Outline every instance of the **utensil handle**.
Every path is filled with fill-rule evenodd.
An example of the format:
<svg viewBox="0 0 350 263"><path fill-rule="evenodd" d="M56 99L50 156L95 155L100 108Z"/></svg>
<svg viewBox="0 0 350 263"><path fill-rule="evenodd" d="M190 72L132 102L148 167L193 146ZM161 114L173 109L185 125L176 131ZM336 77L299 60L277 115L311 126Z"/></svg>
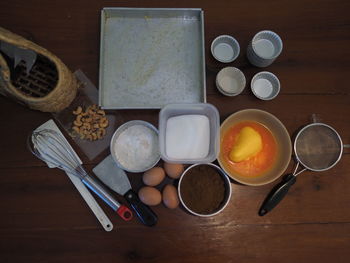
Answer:
<svg viewBox="0 0 350 263"><path fill-rule="evenodd" d="M130 209L124 205L120 205L120 206L117 210L118 215L123 219L126 221L130 221L133 217L133 215Z"/></svg>
<svg viewBox="0 0 350 263"><path fill-rule="evenodd" d="M138 217L142 223L148 226L153 226L156 224L158 219L156 214L151 210L151 208L141 202L136 193L131 189L124 195L124 196L136 213Z"/></svg>
<svg viewBox="0 0 350 263"><path fill-rule="evenodd" d="M132 212L128 209L127 208L128 211L126 211L126 207L125 206L121 206L119 202L116 200L114 198L100 183L93 178L87 175L82 180L85 185L95 193L105 202L115 211L126 221L128 221L132 219ZM130 214L130 217L126 215L126 212L131 213ZM123 208L120 210L118 209Z"/></svg>
<svg viewBox="0 0 350 263"><path fill-rule="evenodd" d="M100 222L106 231L110 231L114 228L112 223L104 212L99 205L91 193L80 179L80 178L76 176L73 174L66 172L68 177L69 177L72 182L81 195L97 218Z"/></svg>
<svg viewBox="0 0 350 263"><path fill-rule="evenodd" d="M259 216L263 216L273 209L285 196L288 192L291 186L296 182L296 178L293 174L289 174L284 178L282 182L275 186L264 201L259 211Z"/></svg>

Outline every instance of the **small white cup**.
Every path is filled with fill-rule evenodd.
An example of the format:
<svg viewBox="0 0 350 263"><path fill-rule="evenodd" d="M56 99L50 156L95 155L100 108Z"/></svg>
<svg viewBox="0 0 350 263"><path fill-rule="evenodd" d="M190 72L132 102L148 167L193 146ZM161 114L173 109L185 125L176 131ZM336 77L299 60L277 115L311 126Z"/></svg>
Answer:
<svg viewBox="0 0 350 263"><path fill-rule="evenodd" d="M211 45L211 52L215 59L221 62L225 63L229 63L235 60L238 56L240 52L240 48L239 44L236 39L231 36L227 35L220 35L214 39Z"/></svg>
<svg viewBox="0 0 350 263"><path fill-rule="evenodd" d="M280 83L278 78L273 74L270 72L264 71L256 74L251 81L251 89L254 95L258 98L262 100L271 100L276 97L279 93L280 89Z"/></svg>
<svg viewBox="0 0 350 263"><path fill-rule="evenodd" d="M239 94L244 90L246 83L246 79L242 71L237 68L233 67L226 67L222 69L221 69L217 75L216 78L216 85L218 89L223 95L230 96L235 96Z"/></svg>
<svg viewBox="0 0 350 263"><path fill-rule="evenodd" d="M257 33L249 44L247 50L247 57L251 64L258 67L266 67L272 64L275 59L281 54L283 47L283 43L280 37L275 33L271 31L265 30Z"/></svg>

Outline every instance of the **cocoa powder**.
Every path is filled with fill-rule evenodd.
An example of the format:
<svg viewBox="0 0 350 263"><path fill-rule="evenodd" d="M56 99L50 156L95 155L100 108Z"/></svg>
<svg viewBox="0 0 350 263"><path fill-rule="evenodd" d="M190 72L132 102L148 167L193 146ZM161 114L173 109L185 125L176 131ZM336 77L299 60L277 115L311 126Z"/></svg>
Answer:
<svg viewBox="0 0 350 263"><path fill-rule="evenodd" d="M188 208L197 213L202 214L209 214L215 212L220 206L224 200L225 196L225 183L223 179L218 170L211 166L207 165L198 165L189 170L184 176L181 183L181 196L184 202Z"/></svg>

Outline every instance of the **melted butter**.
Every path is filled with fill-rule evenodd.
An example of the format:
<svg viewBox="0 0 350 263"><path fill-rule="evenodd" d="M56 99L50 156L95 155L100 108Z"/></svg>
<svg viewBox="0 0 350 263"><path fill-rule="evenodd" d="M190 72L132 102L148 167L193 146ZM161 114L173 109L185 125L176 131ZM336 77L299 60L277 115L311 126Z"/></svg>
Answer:
<svg viewBox="0 0 350 263"><path fill-rule="evenodd" d="M241 162L247 160L252 157L259 153L262 149L263 144L261 135L255 130L252 128L248 126L241 128L236 141L229 155L230 160L234 162Z"/></svg>

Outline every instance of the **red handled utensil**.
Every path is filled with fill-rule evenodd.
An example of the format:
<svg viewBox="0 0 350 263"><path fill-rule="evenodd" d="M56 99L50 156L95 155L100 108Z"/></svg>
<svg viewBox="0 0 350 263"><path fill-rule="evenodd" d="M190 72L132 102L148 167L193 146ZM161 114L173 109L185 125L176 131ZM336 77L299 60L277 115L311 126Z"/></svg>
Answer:
<svg viewBox="0 0 350 263"><path fill-rule="evenodd" d="M89 176L80 163L77 156L63 136L51 129L44 129L40 131L35 131L27 138L27 146L32 153L40 159L47 163L51 167L56 167L61 169L76 176L91 190L95 193L113 209L123 220L128 221L133 218L133 214L129 208L121 204L97 181L93 178Z"/></svg>
<svg viewBox="0 0 350 263"><path fill-rule="evenodd" d="M137 194L132 190L130 182L127 176L123 170L117 166L117 165L110 154L108 157L103 160L100 164L93 168L93 171L98 178L106 185L111 189L121 195L125 197L128 202L138 218L144 225L149 226L153 226L158 222L158 218L151 208L144 204L140 201Z"/></svg>

